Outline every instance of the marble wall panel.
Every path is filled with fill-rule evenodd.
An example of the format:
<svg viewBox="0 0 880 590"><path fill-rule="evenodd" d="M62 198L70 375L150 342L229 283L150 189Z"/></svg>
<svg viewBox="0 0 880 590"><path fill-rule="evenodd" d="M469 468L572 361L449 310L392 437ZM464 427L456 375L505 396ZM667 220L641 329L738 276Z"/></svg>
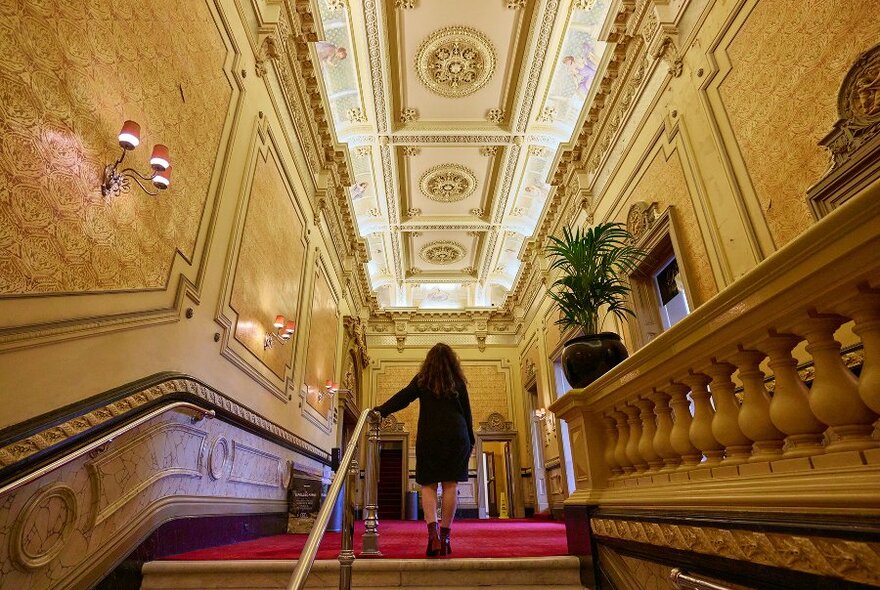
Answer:
<svg viewBox="0 0 880 590"><path fill-rule="evenodd" d="M321 466L303 456L218 419L192 423L190 416L170 411L113 440L105 451L86 455L17 490L0 497L0 581L2 588L31 589L67 588L75 585L88 587L106 572L94 564L115 555L121 558L137 544L152 518L172 512L178 518L190 515L275 512L286 511L286 488L292 463Z"/></svg>
<svg viewBox="0 0 880 590"><path fill-rule="evenodd" d="M254 171L254 177L250 192L229 304L238 313L234 330L235 338L256 358L266 365L278 378L283 378L292 355L294 338L286 346L275 345L268 349L263 348L265 334L274 329L272 324L278 314L295 321L298 313L305 258L304 226L293 205L293 199L274 150L269 150L257 155Z"/></svg>
<svg viewBox="0 0 880 590"><path fill-rule="evenodd" d="M82 2L75 0L49 0L42 2L5 2L0 5L0 226L0 295L154 289L166 286L176 253L191 260L233 89L223 70L227 50L207 0L141 0ZM120 156L116 136L125 119L133 119L142 125L142 146L127 157L124 163L145 171L152 144L164 142L170 149L174 166L171 189L153 198L136 189L117 197L103 198L99 189L104 165Z"/></svg>
<svg viewBox="0 0 880 590"><path fill-rule="evenodd" d="M799 0L762 0L757 3L727 49L732 68L719 87L728 116L767 222L777 247L784 246L813 222L805 194L807 188L819 179L830 164L829 154L816 143L830 131L837 118L836 107L837 92L846 73L858 55L880 40L880 19L865 17L869 5L877 10L876 2L863 3L846 0L827 0L820 2L803 2Z"/></svg>
<svg viewBox="0 0 880 590"><path fill-rule="evenodd" d="M307 388L306 400L308 404L327 420L334 404L333 398L325 394L324 385L327 380L335 380L336 354L339 331L339 320L338 303L324 271L322 267L316 275L311 311L308 345L305 362L306 366L304 383Z"/></svg>

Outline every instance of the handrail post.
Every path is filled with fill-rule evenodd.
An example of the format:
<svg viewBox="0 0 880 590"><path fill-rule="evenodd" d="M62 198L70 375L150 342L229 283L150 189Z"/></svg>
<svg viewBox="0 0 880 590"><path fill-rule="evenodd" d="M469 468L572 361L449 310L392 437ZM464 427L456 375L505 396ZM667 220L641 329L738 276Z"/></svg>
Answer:
<svg viewBox="0 0 880 590"><path fill-rule="evenodd" d="M356 457L352 462L348 471L343 500L343 522L341 542L341 548L338 558L340 563L339 584L339 590L350 590L352 578L352 565L355 560L355 555L353 549L354 521L354 491L359 471L359 467Z"/></svg>
<svg viewBox="0 0 880 590"><path fill-rule="evenodd" d="M378 476L381 415L377 412L370 412L368 426L369 426L366 450L366 466L364 496L365 506L364 511L365 531L363 536L361 556L378 557L382 555L379 547L378 516Z"/></svg>

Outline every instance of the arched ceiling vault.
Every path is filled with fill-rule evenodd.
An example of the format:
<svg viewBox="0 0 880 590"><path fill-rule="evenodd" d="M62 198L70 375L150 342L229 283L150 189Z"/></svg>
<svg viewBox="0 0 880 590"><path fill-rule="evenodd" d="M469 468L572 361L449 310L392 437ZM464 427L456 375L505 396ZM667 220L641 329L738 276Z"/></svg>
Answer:
<svg viewBox="0 0 880 590"><path fill-rule="evenodd" d="M324 97L331 113L337 141L348 147L353 181L349 194L359 233L369 246L368 276L380 305L386 309L472 309L500 307L520 270L525 245L537 227L551 191L547 178L560 146L572 140L606 44L597 40L611 0L313 0L319 11L319 41L313 44L314 58L320 67Z"/></svg>

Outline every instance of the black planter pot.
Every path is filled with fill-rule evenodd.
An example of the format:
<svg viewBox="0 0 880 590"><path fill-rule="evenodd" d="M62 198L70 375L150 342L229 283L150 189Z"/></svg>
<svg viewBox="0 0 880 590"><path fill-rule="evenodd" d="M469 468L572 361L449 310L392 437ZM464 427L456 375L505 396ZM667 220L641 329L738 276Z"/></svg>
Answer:
<svg viewBox="0 0 880 590"><path fill-rule="evenodd" d="M607 332L596 334L591 334L572 339L565 343L561 358L562 366L565 376L572 388L581 388L587 386L615 366L628 357L628 353L618 334Z"/></svg>

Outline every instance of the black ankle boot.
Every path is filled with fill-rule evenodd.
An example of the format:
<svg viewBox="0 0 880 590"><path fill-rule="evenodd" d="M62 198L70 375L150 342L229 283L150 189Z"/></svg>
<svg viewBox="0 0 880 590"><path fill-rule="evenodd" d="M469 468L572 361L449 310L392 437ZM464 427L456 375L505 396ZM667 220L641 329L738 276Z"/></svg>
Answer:
<svg viewBox="0 0 880 590"><path fill-rule="evenodd" d="M451 543L450 542L451 528L444 527L440 527L440 555L452 555Z"/></svg>
<svg viewBox="0 0 880 590"><path fill-rule="evenodd" d="M441 553L442 545L438 533L438 527L436 522L427 524L428 536L428 540L426 552L426 556L436 556Z"/></svg>

